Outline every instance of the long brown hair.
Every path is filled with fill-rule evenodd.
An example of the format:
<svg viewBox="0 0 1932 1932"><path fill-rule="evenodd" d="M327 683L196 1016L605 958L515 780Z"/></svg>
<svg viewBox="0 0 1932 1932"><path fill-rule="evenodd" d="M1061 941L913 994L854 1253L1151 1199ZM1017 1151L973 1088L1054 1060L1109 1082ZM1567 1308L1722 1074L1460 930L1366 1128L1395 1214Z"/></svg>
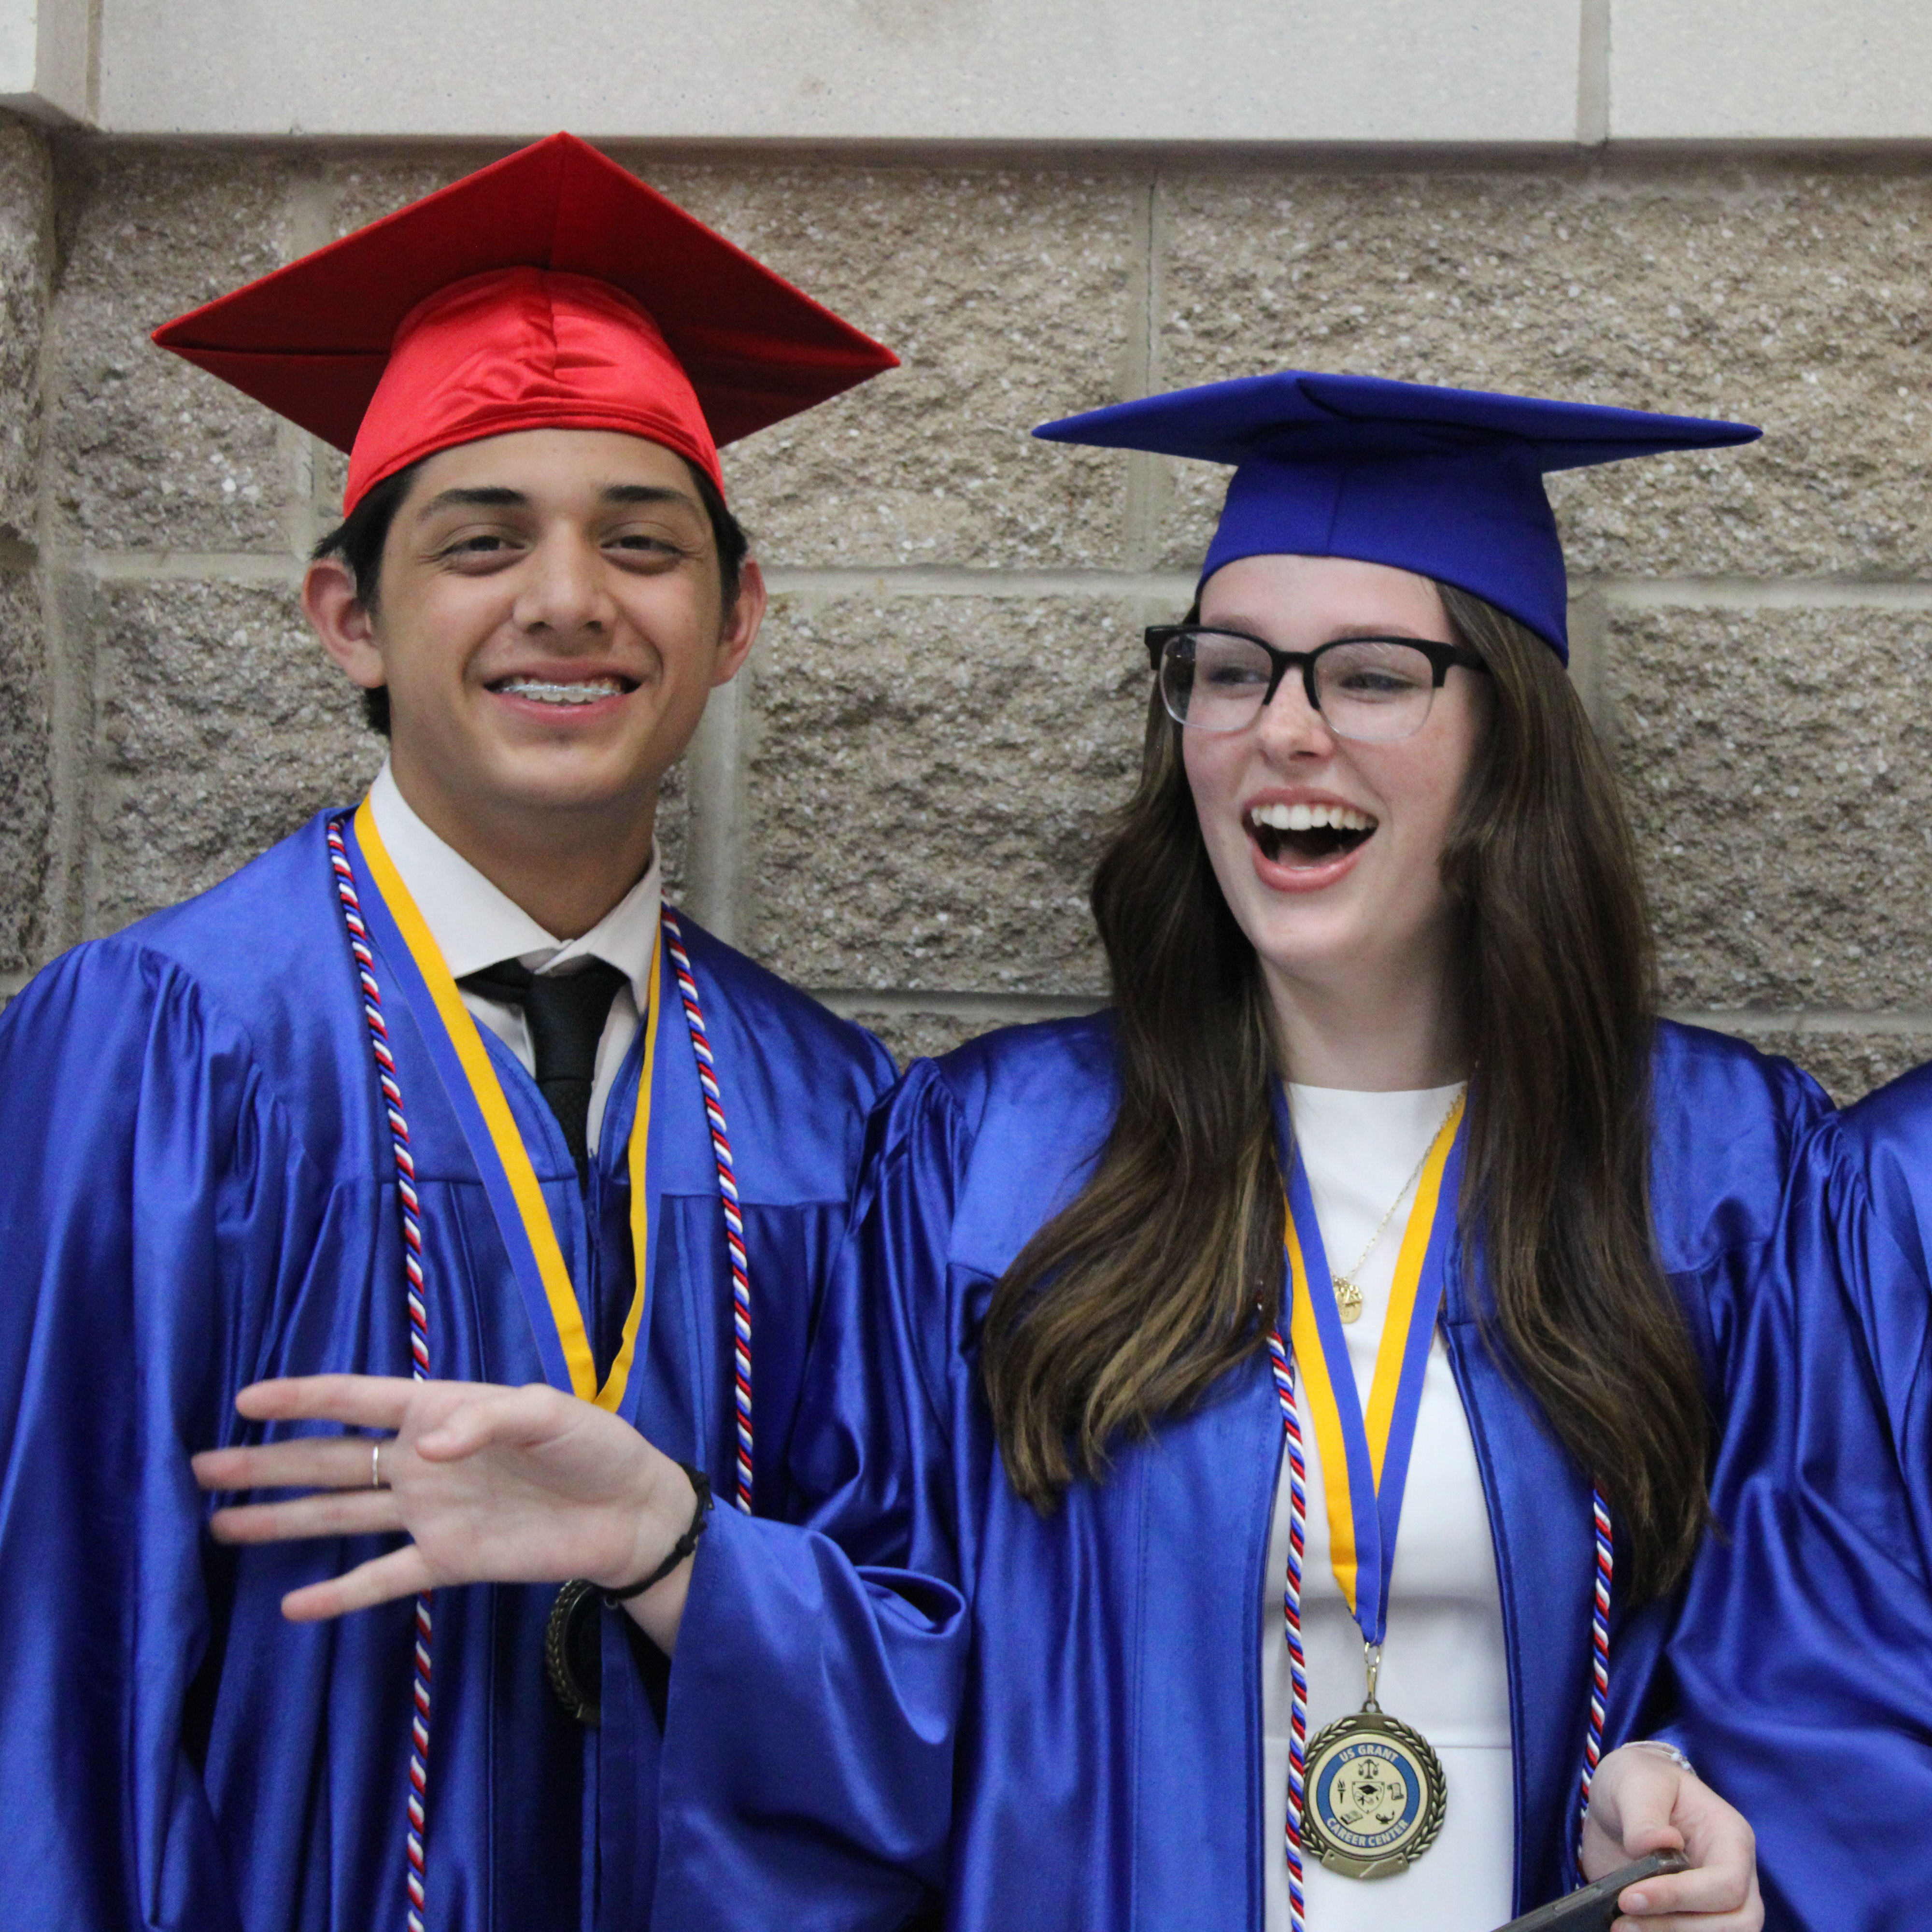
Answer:
<svg viewBox="0 0 1932 1932"><path fill-rule="evenodd" d="M1637 1601L1670 1588L1687 1570L1705 1520L1710 1422L1690 1340L1658 1262L1649 1210L1649 1058L1655 1016L1652 947L1632 841L1611 772L1574 692L1546 643L1481 599L1438 586L1453 629L1487 664L1494 700L1440 864L1459 923L1457 987L1472 1074L1460 1205L1466 1252L1479 1247L1504 1356L1576 1460L1603 1485L1619 1524L1619 1578ZM1111 1443L1186 1410L1259 1345L1280 1307L1283 1203L1270 1108L1280 1057L1258 960L1222 896L1200 834L1173 722L1152 697L1140 782L1096 870L1091 902L1112 969L1120 1084L1118 1114L1080 1195L1035 1235L996 1287L982 1337L985 1382L1009 1478L1021 1495L1048 1509L1074 1478L1103 1475Z"/></svg>

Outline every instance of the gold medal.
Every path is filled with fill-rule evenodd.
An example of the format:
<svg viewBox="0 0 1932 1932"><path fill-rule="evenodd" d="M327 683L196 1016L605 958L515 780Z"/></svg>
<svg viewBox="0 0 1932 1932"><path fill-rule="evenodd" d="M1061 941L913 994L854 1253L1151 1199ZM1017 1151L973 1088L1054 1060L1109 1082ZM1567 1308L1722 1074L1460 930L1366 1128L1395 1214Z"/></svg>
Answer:
<svg viewBox="0 0 1932 1932"><path fill-rule="evenodd" d="M1430 1849L1439 1834L1446 1812L1446 1778L1433 1749L1418 1731L1381 1712L1374 1694L1379 1660L1377 1647L1370 1647L1369 1695L1361 1711L1326 1725L1312 1741L1307 1754L1302 1828L1304 1843L1326 1868L1363 1880L1390 1876L1405 1869Z"/></svg>

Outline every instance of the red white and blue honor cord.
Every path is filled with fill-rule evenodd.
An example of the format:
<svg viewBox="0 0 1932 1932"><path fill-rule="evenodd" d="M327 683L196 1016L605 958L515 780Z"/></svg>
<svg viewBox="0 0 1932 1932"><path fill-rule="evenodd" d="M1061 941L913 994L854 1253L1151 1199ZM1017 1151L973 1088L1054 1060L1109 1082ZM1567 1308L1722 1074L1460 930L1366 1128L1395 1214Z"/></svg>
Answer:
<svg viewBox="0 0 1932 1932"><path fill-rule="evenodd" d="M1610 1516L1600 1488L1592 1485L1592 1514L1595 1562L1592 1593L1592 1667L1588 1722L1580 1784L1576 1838L1580 1868L1582 1824L1588 1811L1594 1778L1601 1757L1609 1687L1610 1640L1609 1627L1614 1563L1613 1532Z"/></svg>
<svg viewBox="0 0 1932 1932"><path fill-rule="evenodd" d="M675 913L667 905L662 908L662 920L697 1064L718 1176L733 1292L734 1361L736 1454L735 1501L740 1511L749 1515L753 1508L753 1443L752 1394L752 1312L748 1259L741 1210L722 1100L691 962L683 945L681 929Z"/></svg>
<svg viewBox="0 0 1932 1932"><path fill-rule="evenodd" d="M1277 1325L1267 1335L1270 1367L1282 1414L1289 1483L1289 1541L1285 1568L1282 1611L1291 1681L1289 1756L1284 1822L1284 1850L1289 1892L1291 1932L1306 1932L1302 1822L1305 1796L1308 1684L1300 1612L1306 1521L1306 1463L1295 1392L1294 1364ZM1609 1684L1609 1624L1614 1558L1612 1522L1600 1488L1592 1486L1592 1510L1594 1547L1589 1715L1580 1785L1577 1828L1580 1862L1581 1828L1602 1750Z"/></svg>
<svg viewBox="0 0 1932 1932"><path fill-rule="evenodd" d="M326 829L332 869L358 980L391 1137L400 1206L412 1378L422 1382L430 1376L430 1356L420 1214L406 1112L383 1013L381 992L340 820L330 820ZM424 1932L427 1772L431 1708L433 1594L425 1590L417 1595L414 1618L414 1654L406 1841L406 1922L410 1932Z"/></svg>
<svg viewBox="0 0 1932 1932"><path fill-rule="evenodd" d="M723 1100L695 975L676 914L665 905L661 918L697 1065L722 1202L733 1298L735 1501L745 1514L753 1508L752 1309L748 1253ZM392 1141L400 1209L412 1374L418 1381L430 1377L430 1359L421 1218L406 1118L375 971L375 958L340 819L329 821L326 836L339 898L357 973ZM408 1932L424 1932L427 1775L431 1703L432 1595L424 1591L416 1604L406 1844Z"/></svg>
<svg viewBox="0 0 1932 1932"><path fill-rule="evenodd" d="M1302 1823L1305 1795L1308 1685L1300 1611L1306 1517L1306 1465L1294 1390L1293 1364L1277 1324L1268 1330L1269 1358L1282 1415L1285 1450L1289 1474L1290 1519L1282 1605L1286 1646L1291 1675L1291 1720L1284 1838L1290 1905L1291 1932L1305 1932L1304 1870L1302 1850Z"/></svg>

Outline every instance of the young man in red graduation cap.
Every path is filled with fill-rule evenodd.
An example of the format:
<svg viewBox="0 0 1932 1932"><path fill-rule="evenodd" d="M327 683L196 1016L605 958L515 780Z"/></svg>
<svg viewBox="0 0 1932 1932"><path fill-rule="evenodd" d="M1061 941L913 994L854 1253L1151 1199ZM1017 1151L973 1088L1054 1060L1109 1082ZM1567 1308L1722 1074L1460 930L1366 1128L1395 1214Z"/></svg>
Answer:
<svg viewBox="0 0 1932 1932"><path fill-rule="evenodd" d="M894 358L580 142L560 134L165 327L155 339L350 453L345 519L308 571L303 601L324 647L364 692L391 754L358 809L328 812L205 896L64 955L0 1018L0 1136L13 1152L0 1214L0 1597L10 1636L0 1674L0 1924L229 1928L641 1926L650 1916L662 1659L590 1584L445 1590L334 1624L285 1620L284 1594L381 1544L216 1547L189 1455L260 1436L234 1398L262 1377L331 1372L550 1386L629 1420L686 1466L686 1507L781 1511L802 1353L849 1196L866 1115L892 1069L879 1047L664 904L653 828L660 782L754 643L765 592L725 501L716 448L892 367ZM383 1486L380 1438L344 1444Z"/></svg>

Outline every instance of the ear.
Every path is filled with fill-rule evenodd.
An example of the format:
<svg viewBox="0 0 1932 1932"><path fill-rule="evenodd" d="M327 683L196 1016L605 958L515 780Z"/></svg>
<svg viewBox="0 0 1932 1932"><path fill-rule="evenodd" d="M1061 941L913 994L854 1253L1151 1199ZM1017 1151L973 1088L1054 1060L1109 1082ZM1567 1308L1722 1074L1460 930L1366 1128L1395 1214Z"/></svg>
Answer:
<svg viewBox="0 0 1932 1932"><path fill-rule="evenodd" d="M353 572L340 557L328 556L311 562L304 575L301 596L304 610L325 651L356 686L365 689L374 689L386 683L386 670L373 618L357 595Z"/></svg>
<svg viewBox="0 0 1932 1932"><path fill-rule="evenodd" d="M768 591L756 559L747 557L740 568L738 595L724 625L715 656L711 682L714 688L730 682L742 667L753 646L768 604Z"/></svg>

